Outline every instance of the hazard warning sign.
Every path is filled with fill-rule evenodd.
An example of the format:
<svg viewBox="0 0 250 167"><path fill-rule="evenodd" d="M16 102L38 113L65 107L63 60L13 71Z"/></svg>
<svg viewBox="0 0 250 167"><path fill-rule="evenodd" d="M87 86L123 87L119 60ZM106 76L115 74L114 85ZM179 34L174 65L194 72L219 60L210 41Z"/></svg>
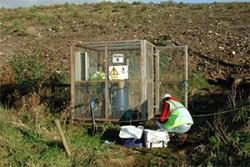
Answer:
<svg viewBox="0 0 250 167"><path fill-rule="evenodd" d="M112 80L121 80L128 79L128 66L124 65L120 66L109 66L109 79Z"/></svg>

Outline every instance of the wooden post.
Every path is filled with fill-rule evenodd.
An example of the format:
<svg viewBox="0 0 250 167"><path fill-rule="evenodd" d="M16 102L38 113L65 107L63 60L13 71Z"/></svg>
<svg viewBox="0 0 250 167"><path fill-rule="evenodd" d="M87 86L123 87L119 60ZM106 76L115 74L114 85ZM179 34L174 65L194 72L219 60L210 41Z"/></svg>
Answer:
<svg viewBox="0 0 250 167"><path fill-rule="evenodd" d="M68 155L69 156L71 156L71 154L70 150L69 145L68 145L62 130L60 125L60 121L56 119L55 122L57 129L59 133L64 147L66 152Z"/></svg>

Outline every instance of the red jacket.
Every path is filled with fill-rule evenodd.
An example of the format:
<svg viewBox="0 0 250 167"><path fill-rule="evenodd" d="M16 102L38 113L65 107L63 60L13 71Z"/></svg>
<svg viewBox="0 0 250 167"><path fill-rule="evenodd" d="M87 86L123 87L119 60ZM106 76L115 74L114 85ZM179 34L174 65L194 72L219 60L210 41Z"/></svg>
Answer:
<svg viewBox="0 0 250 167"><path fill-rule="evenodd" d="M167 121L168 118L170 113L170 106L168 102L167 101L163 101L162 106L162 110L160 118L160 122L162 123L166 121ZM177 99L173 97L169 97L168 100L172 100L177 101Z"/></svg>

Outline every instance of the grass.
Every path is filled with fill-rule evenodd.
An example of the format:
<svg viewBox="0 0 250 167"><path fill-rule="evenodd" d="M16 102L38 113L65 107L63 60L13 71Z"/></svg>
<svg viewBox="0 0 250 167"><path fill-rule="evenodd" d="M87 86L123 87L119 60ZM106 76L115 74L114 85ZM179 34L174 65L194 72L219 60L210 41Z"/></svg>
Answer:
<svg viewBox="0 0 250 167"><path fill-rule="evenodd" d="M52 16L43 12L29 12L25 15L23 16L27 19L32 19L36 20L40 22L43 22L48 23L48 21L52 19Z"/></svg>
<svg viewBox="0 0 250 167"><path fill-rule="evenodd" d="M5 26L5 31L10 34L20 35L24 35L25 33L25 28L26 30L25 25L24 27L20 20L15 19L15 20L12 21L9 25Z"/></svg>
<svg viewBox="0 0 250 167"><path fill-rule="evenodd" d="M226 133L227 138L232 142L239 147L239 150L235 150L234 148L223 141L220 135L216 134L210 137L209 140L209 146L210 154L208 154L206 160L208 164L212 164L216 166L220 165L227 166L246 166L249 164L250 152L250 133L248 132L238 132L232 131L234 132L230 132Z"/></svg>
<svg viewBox="0 0 250 167"><path fill-rule="evenodd" d="M23 128L15 126L15 120L6 120L6 117L10 117L8 111L1 108L0 129L0 150L1 154L0 159L1 165L6 166L30 166L33 164L37 166L71 166L74 160L66 155L64 148L60 140L54 140L46 136L44 136L31 129L30 130ZM73 153L76 156L75 159L79 158L79 163L82 156L80 159L81 154L78 152L87 152L91 150L91 152L102 152L107 150L105 145L101 145L100 136L91 137L86 133L79 128L75 127L70 127L66 134ZM55 130L52 123L49 128Z"/></svg>
<svg viewBox="0 0 250 167"><path fill-rule="evenodd" d="M71 125L62 126L63 131L70 147L72 155L72 157L67 156L64 150L64 148L54 125L52 117L48 117L46 121L47 124L43 123L39 129L36 129L33 121L26 122L21 126L15 111L7 110L0 106L0 164L3 166L35 166L39 167L46 166L63 166L61 167L76 166L120 166L123 164L127 166L142 166L143 163L146 166L167 164L174 165L178 159L176 155L172 155L170 151L166 149L157 151L158 150L149 151L148 149L145 154L143 151L126 148L120 146L115 144L107 145L103 143L103 135L99 134L95 136L90 136L86 127L77 126L70 124ZM111 126L109 127L114 128L115 126ZM170 158L163 158L167 156Z"/></svg>
<svg viewBox="0 0 250 167"><path fill-rule="evenodd" d="M4 155L0 154L0 159L1 165L6 166L32 166L33 163L37 166L70 166L71 160L66 154L63 147L61 143L57 141L54 141L44 136L42 136L31 129L30 130L16 126L14 122L16 122L15 119L8 119L10 116L7 110L3 110L1 107L0 128L0 139L6 142L0 142L0 152L5 153Z"/></svg>
<svg viewBox="0 0 250 167"><path fill-rule="evenodd" d="M159 154L156 150L149 153L143 153L133 152L133 149L126 149L119 151L120 147L112 148L102 144L102 136L99 134L93 137L88 135L86 128L79 126L67 125L62 129L65 133L72 150L73 157L69 158L65 153L64 149L58 137L51 114L45 118L41 111L40 129L44 129L49 132L44 135L37 132L34 125L34 120L35 116L33 111L25 111L16 117L12 116L18 111L11 111L0 108L0 164L4 166L112 166L110 163L112 158L118 160L117 166L119 162L126 161L126 156L135 156L136 162L147 166L158 166L162 165L171 166L178 160L167 151L161 154L168 156L159 158ZM153 5L138 4L130 5L123 3L119 3L114 5L110 3L102 3L94 6L88 5L71 6L69 4L55 6L51 9L50 7L34 7L30 9L4 10L0 15L1 27L6 28L6 32L12 35L23 35L27 25L33 25L40 26L36 23L53 23L50 26L59 31L60 29L58 22L62 23L63 28L61 32L71 32L71 27L67 29L67 25L76 19L76 23L84 20L83 28L85 33L85 26L91 26L92 20L96 20L97 23L106 21L113 23L109 16L113 13L117 21L117 25L121 24L125 27L122 33L126 34L127 27L133 27L138 23L142 24L139 28L143 30L144 21L148 20L148 12L154 11L157 15L149 17L151 19L161 21L163 26L166 19L155 19L158 18L164 18L170 14L174 13L182 19L181 15L176 10L177 4L169 3L162 3L159 10ZM192 92L196 92L202 89L210 89L211 85L205 80L203 75L199 72L191 72L189 78L189 88ZM248 163L244 160L249 156L249 135L245 133L241 133L237 134L229 133L230 138L234 139L240 146L241 150L239 154L243 162ZM21 79L25 78L33 80L40 79L36 76L42 76L39 72L43 68L32 63L32 65L25 66L22 70L22 64L19 64L19 72ZM215 160L222 155L216 149L226 147L215 135L211 137L210 145L211 149L210 164L215 164ZM225 5L211 4L211 9L209 5L201 6L185 6L188 8L199 10L219 11L225 8ZM237 5L226 5L227 8L233 10L239 8L247 12L249 5L235 4ZM69 79L63 75L58 77L55 72L54 80L64 83L69 83ZM183 71L172 70L177 75L169 79L174 80L182 80ZM19 118L23 123L32 128L28 130L18 127L12 123L17 123ZM182 87L175 84L170 85L171 90L178 92ZM225 21L225 16L219 13L217 17L211 16L211 20L215 18L216 21L220 21L220 18ZM41 28L42 35L46 35L47 30L47 26ZM151 29L158 27L157 22L153 22L156 26ZM114 26L110 26L110 32L113 33L112 28ZM32 73L27 73L23 74L24 70ZM232 161L232 157L230 158L224 160ZM162 31L167 34L171 32ZM142 35L137 38L145 37ZM164 16L159 13L165 13ZM127 17L121 17L122 14ZM156 32L152 37L158 34ZM35 71L30 70L32 67Z"/></svg>

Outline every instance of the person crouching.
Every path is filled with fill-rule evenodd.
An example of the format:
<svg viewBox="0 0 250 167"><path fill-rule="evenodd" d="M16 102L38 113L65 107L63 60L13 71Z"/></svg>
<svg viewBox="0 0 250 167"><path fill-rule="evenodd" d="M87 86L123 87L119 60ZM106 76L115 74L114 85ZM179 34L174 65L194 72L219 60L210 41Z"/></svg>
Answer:
<svg viewBox="0 0 250 167"><path fill-rule="evenodd" d="M182 134L185 133L190 130L190 129L193 124L193 120L189 112L184 106L184 105L177 101L177 99L173 97L169 94L165 94L162 98L162 106L160 118L159 120L160 124L158 123L157 123L160 128L163 128L167 130L167 132L174 133Z"/></svg>

